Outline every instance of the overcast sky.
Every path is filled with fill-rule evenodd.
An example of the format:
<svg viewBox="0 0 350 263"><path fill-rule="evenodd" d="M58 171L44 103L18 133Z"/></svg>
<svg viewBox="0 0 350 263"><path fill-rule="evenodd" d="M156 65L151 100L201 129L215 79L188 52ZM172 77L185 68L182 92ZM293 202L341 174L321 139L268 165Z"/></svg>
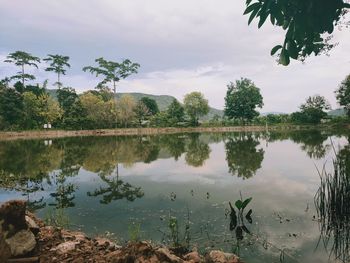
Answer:
<svg viewBox="0 0 350 263"><path fill-rule="evenodd" d="M118 92L137 92L172 95L182 101L185 94L192 91L202 91L212 107L223 109L226 84L243 76L252 79L261 90L265 105L261 112L277 111L282 112L294 112L307 96L317 94L326 96L333 108L337 108L333 92L350 71L350 32L346 27L335 33L334 41L340 43L329 55L309 58L304 64L294 61L287 67L277 65L276 58L270 56L270 49L283 41L284 35L282 31L267 24L258 30L257 24L247 25L247 17L243 15L245 0L146 0L0 0L0 78L13 74L17 70L3 61L8 53L18 50L23 50L43 58L48 54L70 55L72 67L61 81L67 86L71 86L80 91L94 88L98 80L92 76L81 71L82 66L92 65L95 58L102 57L106 59L118 61L126 57L141 64L140 73L118 84ZM44 71L42 65L39 71L33 71L38 77L37 82L48 78L51 86L55 81L55 76Z"/></svg>

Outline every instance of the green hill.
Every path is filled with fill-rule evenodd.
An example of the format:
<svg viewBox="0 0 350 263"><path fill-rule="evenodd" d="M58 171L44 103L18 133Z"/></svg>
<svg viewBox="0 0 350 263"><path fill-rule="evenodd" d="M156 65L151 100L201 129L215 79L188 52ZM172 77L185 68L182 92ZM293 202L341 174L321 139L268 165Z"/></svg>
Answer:
<svg viewBox="0 0 350 263"><path fill-rule="evenodd" d="M166 110L167 108L175 98L171 96L167 95L155 95L140 93L117 93L116 95L118 99L124 95L130 95L135 98L134 99L138 101L139 100L143 97L147 97L153 99L157 102L158 107L160 111Z"/></svg>
<svg viewBox="0 0 350 263"><path fill-rule="evenodd" d="M166 110L171 103L175 98L175 97L167 95L156 95L141 93L136 93L132 92L130 93L117 93L117 98L119 98L124 95L130 95L136 99L134 100L139 100L143 97L147 97L153 99L157 102L158 106L161 111ZM209 113L201 118L200 119L204 121L212 119L215 115L222 116L223 116L223 111L218 109L212 108L211 107ZM53 98L57 99L57 90L55 89L48 89L47 91Z"/></svg>

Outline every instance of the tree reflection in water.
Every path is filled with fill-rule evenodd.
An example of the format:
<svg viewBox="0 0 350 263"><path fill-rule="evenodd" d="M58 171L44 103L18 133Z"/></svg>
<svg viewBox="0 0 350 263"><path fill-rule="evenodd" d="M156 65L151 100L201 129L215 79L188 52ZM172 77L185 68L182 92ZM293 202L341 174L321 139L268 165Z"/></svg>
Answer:
<svg viewBox="0 0 350 263"><path fill-rule="evenodd" d="M264 158L264 153L265 153L263 149L256 149L260 144L258 138L254 134L250 133L241 133L230 137L225 141L226 156L227 164L228 162L229 171L232 175L236 175L245 179L250 178L255 175L256 171L261 168L261 165Z"/></svg>
<svg viewBox="0 0 350 263"><path fill-rule="evenodd" d="M100 179L108 185L105 187L99 186L101 187L93 192L87 192L88 197L89 196L95 197L103 195L100 201L101 204L108 204L112 201L118 200L125 199L129 201L133 201L138 198L145 196L141 188L142 187L135 187L130 184L119 179L119 171L117 163L114 173L115 172L116 176L107 175L103 173L100 174Z"/></svg>
<svg viewBox="0 0 350 263"><path fill-rule="evenodd" d="M210 154L210 148L208 144L200 140L199 136L201 135L198 133L192 133L194 134L189 134L189 142L187 145L187 150L185 158L185 160L187 164L192 166L197 167L203 166L205 161L209 158Z"/></svg>
<svg viewBox="0 0 350 263"><path fill-rule="evenodd" d="M333 173L327 173L324 167L320 174L321 184L315 196L315 203L317 211L321 233L320 239L327 250L330 246L330 257L333 257L344 262L350 262L350 179L350 146L347 145L337 153L333 161Z"/></svg>
<svg viewBox="0 0 350 263"><path fill-rule="evenodd" d="M77 188L76 186L71 183L67 183L66 180L66 176L62 171L56 176L55 181L56 191L52 193L50 193L50 196L54 197L55 201L54 203L50 203L49 205L51 206L55 206L56 209L74 207L75 205L74 201L75 197L74 193Z"/></svg>

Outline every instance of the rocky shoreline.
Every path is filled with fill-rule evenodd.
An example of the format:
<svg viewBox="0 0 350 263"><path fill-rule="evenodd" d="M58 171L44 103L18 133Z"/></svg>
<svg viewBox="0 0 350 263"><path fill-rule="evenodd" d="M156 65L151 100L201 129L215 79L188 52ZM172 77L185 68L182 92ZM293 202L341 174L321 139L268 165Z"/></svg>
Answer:
<svg viewBox="0 0 350 263"><path fill-rule="evenodd" d="M200 255L196 250L185 253L176 252L176 250L165 246L155 245L148 241L136 242L130 242L124 246L120 246L108 239L104 238L91 238L80 232L67 230L52 226L45 225L43 221L39 219L33 214L27 211L25 201L18 200L14 200L3 203L0 207L0 262L17 263L28 263L67 262L78 263L93 262L130 263L134 262L139 263L154 263L158 262L181 263L237 263L241 262L238 257L233 254L226 253L216 250L211 251L204 255Z"/></svg>

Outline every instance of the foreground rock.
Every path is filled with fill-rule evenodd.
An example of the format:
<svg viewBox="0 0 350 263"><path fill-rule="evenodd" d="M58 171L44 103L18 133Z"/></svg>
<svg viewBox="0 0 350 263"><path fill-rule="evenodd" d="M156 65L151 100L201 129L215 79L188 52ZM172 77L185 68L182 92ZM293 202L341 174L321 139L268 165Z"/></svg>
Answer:
<svg viewBox="0 0 350 263"><path fill-rule="evenodd" d="M68 262L76 263L95 262L101 263L105 262L116 263L155 263L159 262L182 263L236 263L241 261L233 254L227 254L220 251L212 251L202 257L198 252L194 251L181 255L164 246L155 245L148 242L143 242L129 243L125 246L121 247L110 240L105 238L97 238L91 239L81 232L65 230L51 226L47 226L32 214L26 211L26 206L24 201L11 201L3 204L0 208L0 262L36 262L38 263L57 262L63 263Z"/></svg>

